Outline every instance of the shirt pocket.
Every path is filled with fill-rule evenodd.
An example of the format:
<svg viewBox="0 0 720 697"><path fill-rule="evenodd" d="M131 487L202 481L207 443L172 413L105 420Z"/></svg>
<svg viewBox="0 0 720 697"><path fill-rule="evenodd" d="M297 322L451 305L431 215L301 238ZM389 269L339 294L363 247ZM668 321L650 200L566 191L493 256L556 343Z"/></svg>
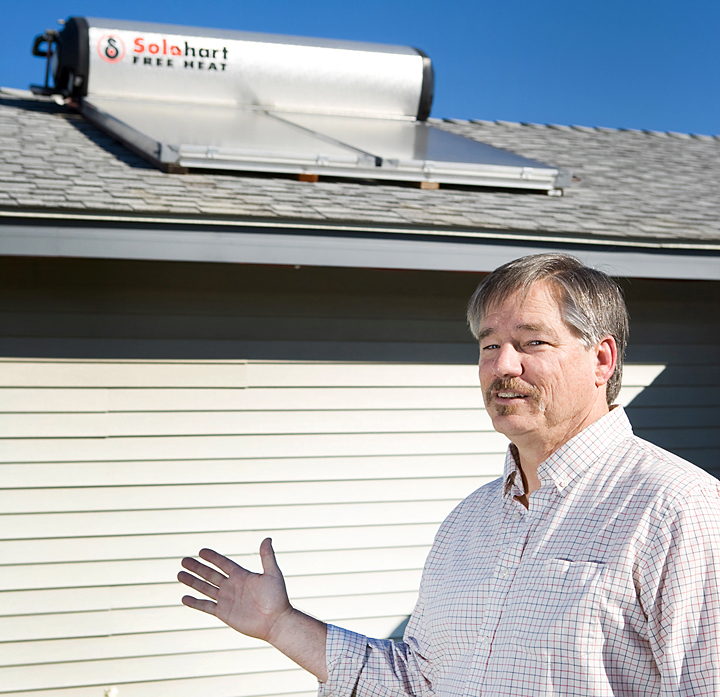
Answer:
<svg viewBox="0 0 720 697"><path fill-rule="evenodd" d="M600 623L601 578L605 565L600 562L577 562L561 559L550 559L529 569L514 589L511 614L506 619L512 623L511 642L529 652L543 654L556 659L595 652L602 646L602 633Z"/></svg>

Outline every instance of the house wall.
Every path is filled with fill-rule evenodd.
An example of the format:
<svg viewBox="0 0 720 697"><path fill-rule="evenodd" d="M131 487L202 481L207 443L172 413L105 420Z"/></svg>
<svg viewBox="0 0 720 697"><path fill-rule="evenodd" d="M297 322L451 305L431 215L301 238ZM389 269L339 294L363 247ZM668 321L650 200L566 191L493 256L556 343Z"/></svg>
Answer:
<svg viewBox="0 0 720 697"><path fill-rule="evenodd" d="M631 365L652 364L665 366L652 383L632 400L627 409L636 434L681 456L720 478L720 356L716 347L720 338L720 282L627 280L622 281L630 314L630 339L626 362Z"/></svg>
<svg viewBox="0 0 720 697"><path fill-rule="evenodd" d="M256 549L264 535L272 535L292 598L303 610L373 636L396 636L414 604L423 560L439 522L463 496L500 473L506 440L492 431L476 385L476 348L463 323L464 304L480 278L467 274L15 258L0 261L0 577L0 694L95 696L114 686L120 696L313 694L316 682L274 651L178 604L183 590L174 580L181 557L209 545L256 569ZM719 284L625 282L634 327L622 397L639 433L711 469L717 459L719 414L716 304Z"/></svg>

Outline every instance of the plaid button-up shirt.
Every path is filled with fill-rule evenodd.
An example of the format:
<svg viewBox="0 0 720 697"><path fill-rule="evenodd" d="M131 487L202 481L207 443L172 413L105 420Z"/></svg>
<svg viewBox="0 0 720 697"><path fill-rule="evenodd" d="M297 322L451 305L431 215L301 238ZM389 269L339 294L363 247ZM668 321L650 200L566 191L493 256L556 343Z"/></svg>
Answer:
<svg viewBox="0 0 720 697"><path fill-rule="evenodd" d="M460 504L441 526L425 566L419 599L402 643L372 639L331 626L327 637L329 682L320 686L321 697L461 696L526 697L557 695L597 696L720 695L720 482L694 466L634 436L622 408L617 407L554 453L539 469L542 487L530 496L528 510L514 498L524 492L511 445L502 478L479 489Z"/></svg>

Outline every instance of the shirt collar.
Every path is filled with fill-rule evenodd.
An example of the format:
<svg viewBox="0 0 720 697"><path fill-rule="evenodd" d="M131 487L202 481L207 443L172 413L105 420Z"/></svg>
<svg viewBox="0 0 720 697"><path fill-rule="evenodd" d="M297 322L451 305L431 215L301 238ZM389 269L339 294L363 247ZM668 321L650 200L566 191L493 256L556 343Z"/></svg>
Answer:
<svg viewBox="0 0 720 697"><path fill-rule="evenodd" d="M516 497L524 495L524 486L522 480L519 464L519 459L516 446L512 443L510 443L507 450L505 459L503 481L504 481L503 494L504 499L510 496Z"/></svg>
<svg viewBox="0 0 720 697"><path fill-rule="evenodd" d="M632 435L632 428L623 408L615 405L609 413L596 421L562 446L541 464L538 469L538 476L542 482L552 481L562 496L590 466L614 443ZM511 443L506 454L503 479L504 483L503 496L520 496L525 493L520 472L518 451L515 445Z"/></svg>

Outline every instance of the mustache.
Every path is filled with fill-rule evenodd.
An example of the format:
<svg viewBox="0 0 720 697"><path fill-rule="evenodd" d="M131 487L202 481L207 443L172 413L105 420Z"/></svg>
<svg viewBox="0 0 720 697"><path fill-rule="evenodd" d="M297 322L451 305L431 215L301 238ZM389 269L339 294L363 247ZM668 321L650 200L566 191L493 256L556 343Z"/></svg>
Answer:
<svg viewBox="0 0 720 697"><path fill-rule="evenodd" d="M495 378L486 390L485 395L486 404L492 400L493 393L502 392L518 392L528 396L531 400L540 401L540 391L535 387L516 379L505 379Z"/></svg>

